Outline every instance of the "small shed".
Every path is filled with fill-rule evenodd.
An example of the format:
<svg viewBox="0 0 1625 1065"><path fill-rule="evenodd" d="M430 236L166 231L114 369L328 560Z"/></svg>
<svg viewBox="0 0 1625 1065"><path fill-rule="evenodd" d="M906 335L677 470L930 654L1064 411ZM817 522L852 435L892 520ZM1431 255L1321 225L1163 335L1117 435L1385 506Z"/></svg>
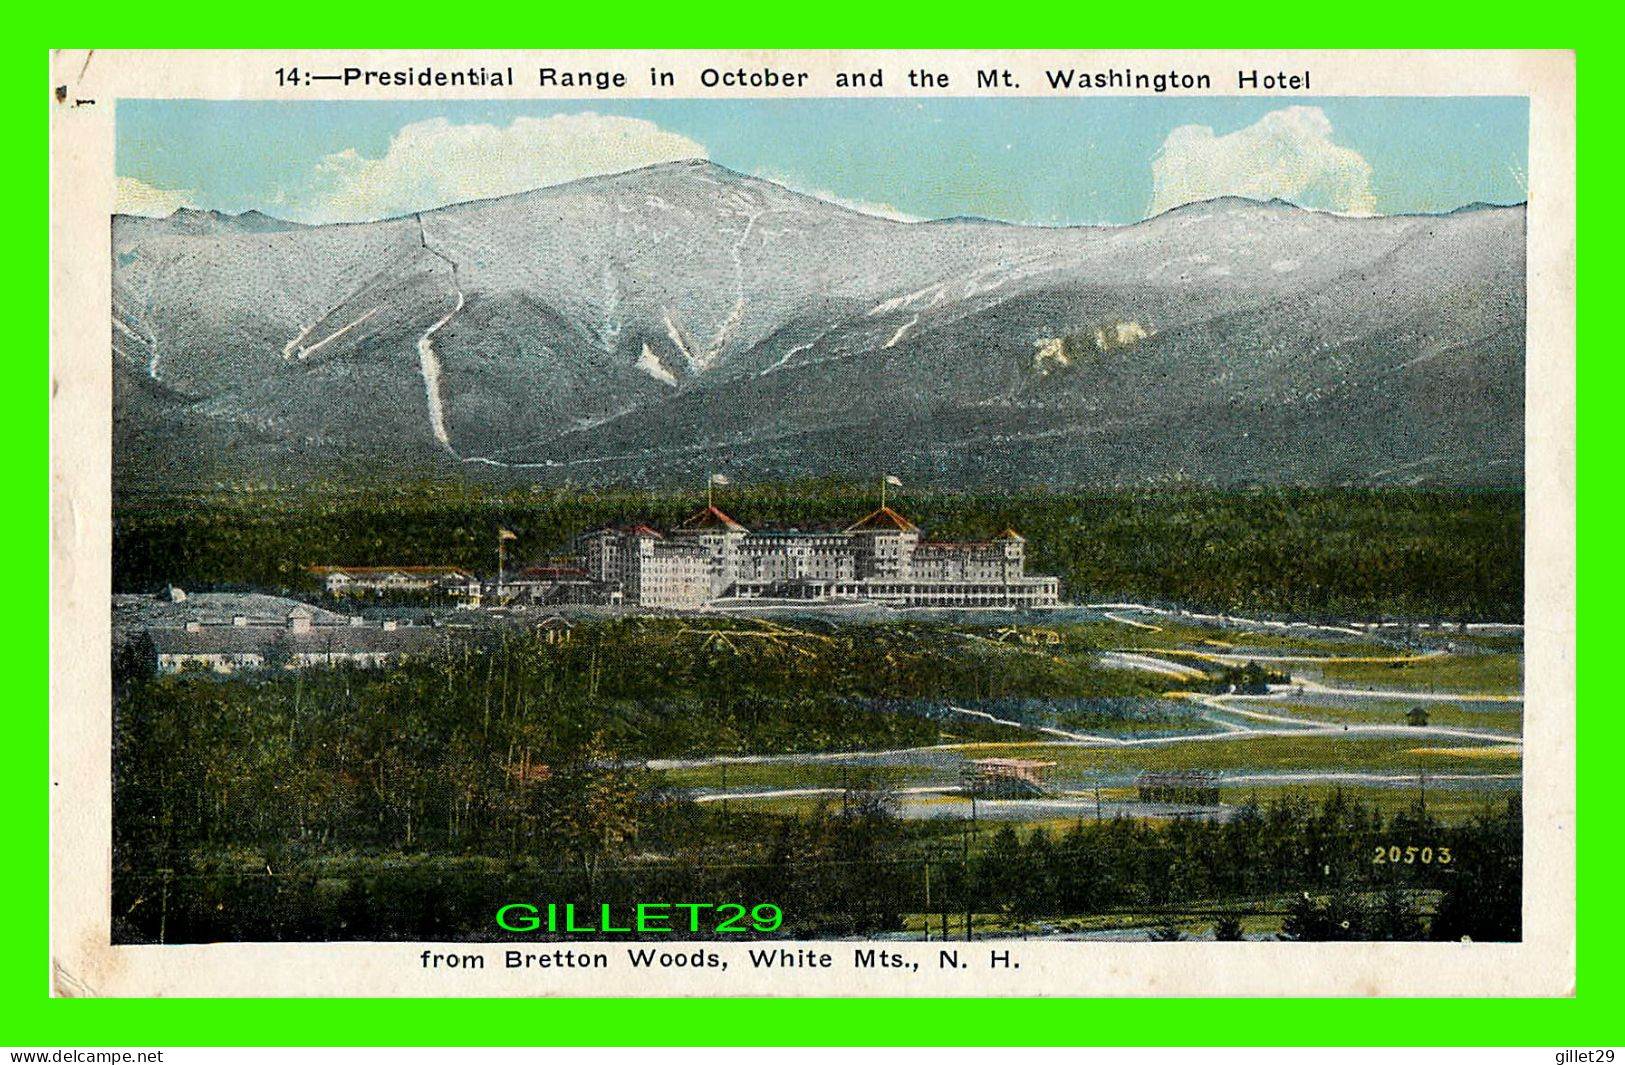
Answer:
<svg viewBox="0 0 1625 1065"><path fill-rule="evenodd" d="M1140 801L1150 803L1213 806L1221 804L1218 774L1204 770L1183 770L1179 771L1144 771L1137 780L1137 789Z"/></svg>
<svg viewBox="0 0 1625 1065"><path fill-rule="evenodd" d="M1055 762L1021 759L990 758L973 760L966 765L962 776L967 791L975 795L1002 798L1024 798L1048 794L1049 789L1045 779L1049 770L1055 767Z"/></svg>
<svg viewBox="0 0 1625 1065"><path fill-rule="evenodd" d="M1413 707L1406 712L1406 720L1408 725L1412 727L1426 727L1429 722L1429 714L1424 707L1418 705Z"/></svg>

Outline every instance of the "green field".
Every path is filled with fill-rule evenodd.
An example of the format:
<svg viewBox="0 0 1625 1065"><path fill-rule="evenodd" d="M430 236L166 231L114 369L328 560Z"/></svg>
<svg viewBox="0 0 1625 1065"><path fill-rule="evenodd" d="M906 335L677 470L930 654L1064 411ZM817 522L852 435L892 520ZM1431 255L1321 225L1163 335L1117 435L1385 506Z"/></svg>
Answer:
<svg viewBox="0 0 1625 1065"><path fill-rule="evenodd" d="M1517 782L1489 780L1470 786L1429 784L1421 774L1407 786L1380 786L1356 783L1295 782L1221 787L1221 803L1232 808L1252 802L1262 807L1277 803L1306 801L1318 805L1337 792L1390 816L1415 809L1419 796L1425 796L1427 814L1444 824L1456 824L1484 814L1516 792ZM1053 807L1035 804L1030 817L1011 818L1012 805L1002 804L998 820L984 819L970 846L978 854L993 826L1013 825L1024 838L1035 830L1061 834L1081 822L1093 822L1092 791L1087 789L1065 796L1082 804L1075 814L1057 815ZM820 807L840 808L840 794L728 799L728 809L804 819ZM942 815L962 820L968 817L969 800L953 794L907 796L912 816L933 816L928 811L939 807ZM1117 803L1135 801L1136 793L1132 787L1104 787L1100 789L1105 818L1117 816ZM952 781L944 779L941 786L952 787Z"/></svg>
<svg viewBox="0 0 1625 1065"><path fill-rule="evenodd" d="M664 770L661 776L674 787L737 790L812 788L842 788L861 784L878 776L898 786L931 783L944 778L943 771L931 765L887 764L855 760L847 766L826 763L798 764L781 762L757 763L733 763Z"/></svg>
<svg viewBox="0 0 1625 1065"><path fill-rule="evenodd" d="M1245 654L1253 650L1268 654L1299 653L1316 655L1388 657L1405 653L1395 644L1351 637L1342 638L1247 628L1229 628L1124 611L1112 611L1117 615L1158 627L1156 631L1112 621L1074 627L1078 632L1102 646L1139 649L1174 649L1223 654Z"/></svg>
<svg viewBox="0 0 1625 1065"><path fill-rule="evenodd" d="M1420 768L1438 772L1516 772L1521 760L1514 755L1471 753L1498 750L1483 743L1435 737L1350 738L1314 733L1291 735L1259 735L1220 740L1121 747L1091 747L1020 744L981 744L975 750L999 757L1044 759L1056 762L1055 778L1083 777L1152 769L1206 769L1218 771L1370 771L1413 772ZM1412 753L1419 750L1449 750L1456 754Z"/></svg>
<svg viewBox="0 0 1625 1065"><path fill-rule="evenodd" d="M981 743L939 753L935 765L887 763L882 770L872 762L846 769L826 764L807 765L782 762L727 765L717 765L664 771L672 785L688 788L762 790L816 787L835 789L879 771L899 786L955 785L961 760L988 757L1032 759L1057 763L1050 777L1061 788L1090 786L1090 781L1148 770L1201 769L1225 772L1371 772L1394 773L1437 772L1497 774L1518 772L1522 761L1513 747L1459 739L1421 736L1343 738L1334 734L1308 733L1300 735L1257 735L1232 739L1117 747L1022 743Z"/></svg>
<svg viewBox="0 0 1625 1065"><path fill-rule="evenodd" d="M1331 685L1370 689L1386 689L1433 692L1462 692L1516 696L1522 692L1522 655L1505 654L1455 655L1445 654L1399 663L1354 662L1318 664L1310 668L1294 664L1293 671L1312 677L1318 676Z"/></svg>
<svg viewBox="0 0 1625 1065"><path fill-rule="evenodd" d="M1495 653L1522 654L1524 642L1522 634L1488 634L1472 632L1462 632L1454 629L1434 630L1423 629L1415 632L1415 643L1427 647L1469 647Z"/></svg>
<svg viewBox="0 0 1625 1065"><path fill-rule="evenodd" d="M1237 701L1236 706L1304 720L1355 725L1404 725L1408 711L1418 705L1422 705L1427 712L1430 726L1492 731L1518 737L1522 733L1523 710L1521 703L1437 702L1432 701L1422 704L1411 701L1390 699L1347 699L1306 694L1289 701Z"/></svg>

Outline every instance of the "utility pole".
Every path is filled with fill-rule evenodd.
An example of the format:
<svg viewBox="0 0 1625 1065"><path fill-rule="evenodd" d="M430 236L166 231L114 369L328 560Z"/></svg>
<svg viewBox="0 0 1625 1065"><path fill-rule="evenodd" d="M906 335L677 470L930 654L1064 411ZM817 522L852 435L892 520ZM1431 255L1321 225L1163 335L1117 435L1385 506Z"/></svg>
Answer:
<svg viewBox="0 0 1625 1065"><path fill-rule="evenodd" d="M969 849L970 845L970 837L976 826L976 797L973 789L971 796L971 817L967 825L964 848L965 879L966 887L965 935L967 943L973 940L973 912L975 895L974 886L971 882Z"/></svg>
<svg viewBox="0 0 1625 1065"><path fill-rule="evenodd" d="M971 880L969 854L971 821L966 821L963 834L962 881L965 904L965 936L967 943L970 939L971 913L973 887ZM974 809L974 794L972 800Z"/></svg>
<svg viewBox="0 0 1625 1065"><path fill-rule="evenodd" d="M160 869L162 876L162 887L160 917L160 923L158 941L160 945L166 943L167 909L167 897L170 876L173 870L169 868Z"/></svg>
<svg viewBox="0 0 1625 1065"><path fill-rule="evenodd" d="M932 910L930 882L930 862L928 858L924 862L924 940L930 942L930 918Z"/></svg>

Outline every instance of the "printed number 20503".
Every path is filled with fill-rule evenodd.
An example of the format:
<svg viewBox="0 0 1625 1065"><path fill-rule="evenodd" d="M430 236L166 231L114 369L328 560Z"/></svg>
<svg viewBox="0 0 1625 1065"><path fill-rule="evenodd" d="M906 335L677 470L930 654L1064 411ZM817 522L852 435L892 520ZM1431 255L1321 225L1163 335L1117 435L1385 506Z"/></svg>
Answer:
<svg viewBox="0 0 1625 1065"><path fill-rule="evenodd" d="M1374 848L1373 864L1451 864L1453 858L1449 847L1413 846L1402 847L1398 845L1380 846Z"/></svg>

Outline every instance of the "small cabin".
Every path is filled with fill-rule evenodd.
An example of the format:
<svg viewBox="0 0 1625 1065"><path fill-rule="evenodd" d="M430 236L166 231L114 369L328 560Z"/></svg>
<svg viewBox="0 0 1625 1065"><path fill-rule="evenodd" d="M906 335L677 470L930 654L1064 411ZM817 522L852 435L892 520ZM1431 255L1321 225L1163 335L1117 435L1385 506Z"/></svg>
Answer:
<svg viewBox="0 0 1625 1065"><path fill-rule="evenodd" d="M1203 770L1185 770L1181 771L1145 771L1138 777L1137 790L1140 801L1148 803L1207 806L1220 805L1219 777L1216 773Z"/></svg>
<svg viewBox="0 0 1625 1065"><path fill-rule="evenodd" d="M1055 762L1021 759L989 758L973 760L966 765L963 774L963 782L968 793L981 797L1006 798L1028 798L1049 794L1049 788L1045 779L1049 770L1055 767Z"/></svg>

